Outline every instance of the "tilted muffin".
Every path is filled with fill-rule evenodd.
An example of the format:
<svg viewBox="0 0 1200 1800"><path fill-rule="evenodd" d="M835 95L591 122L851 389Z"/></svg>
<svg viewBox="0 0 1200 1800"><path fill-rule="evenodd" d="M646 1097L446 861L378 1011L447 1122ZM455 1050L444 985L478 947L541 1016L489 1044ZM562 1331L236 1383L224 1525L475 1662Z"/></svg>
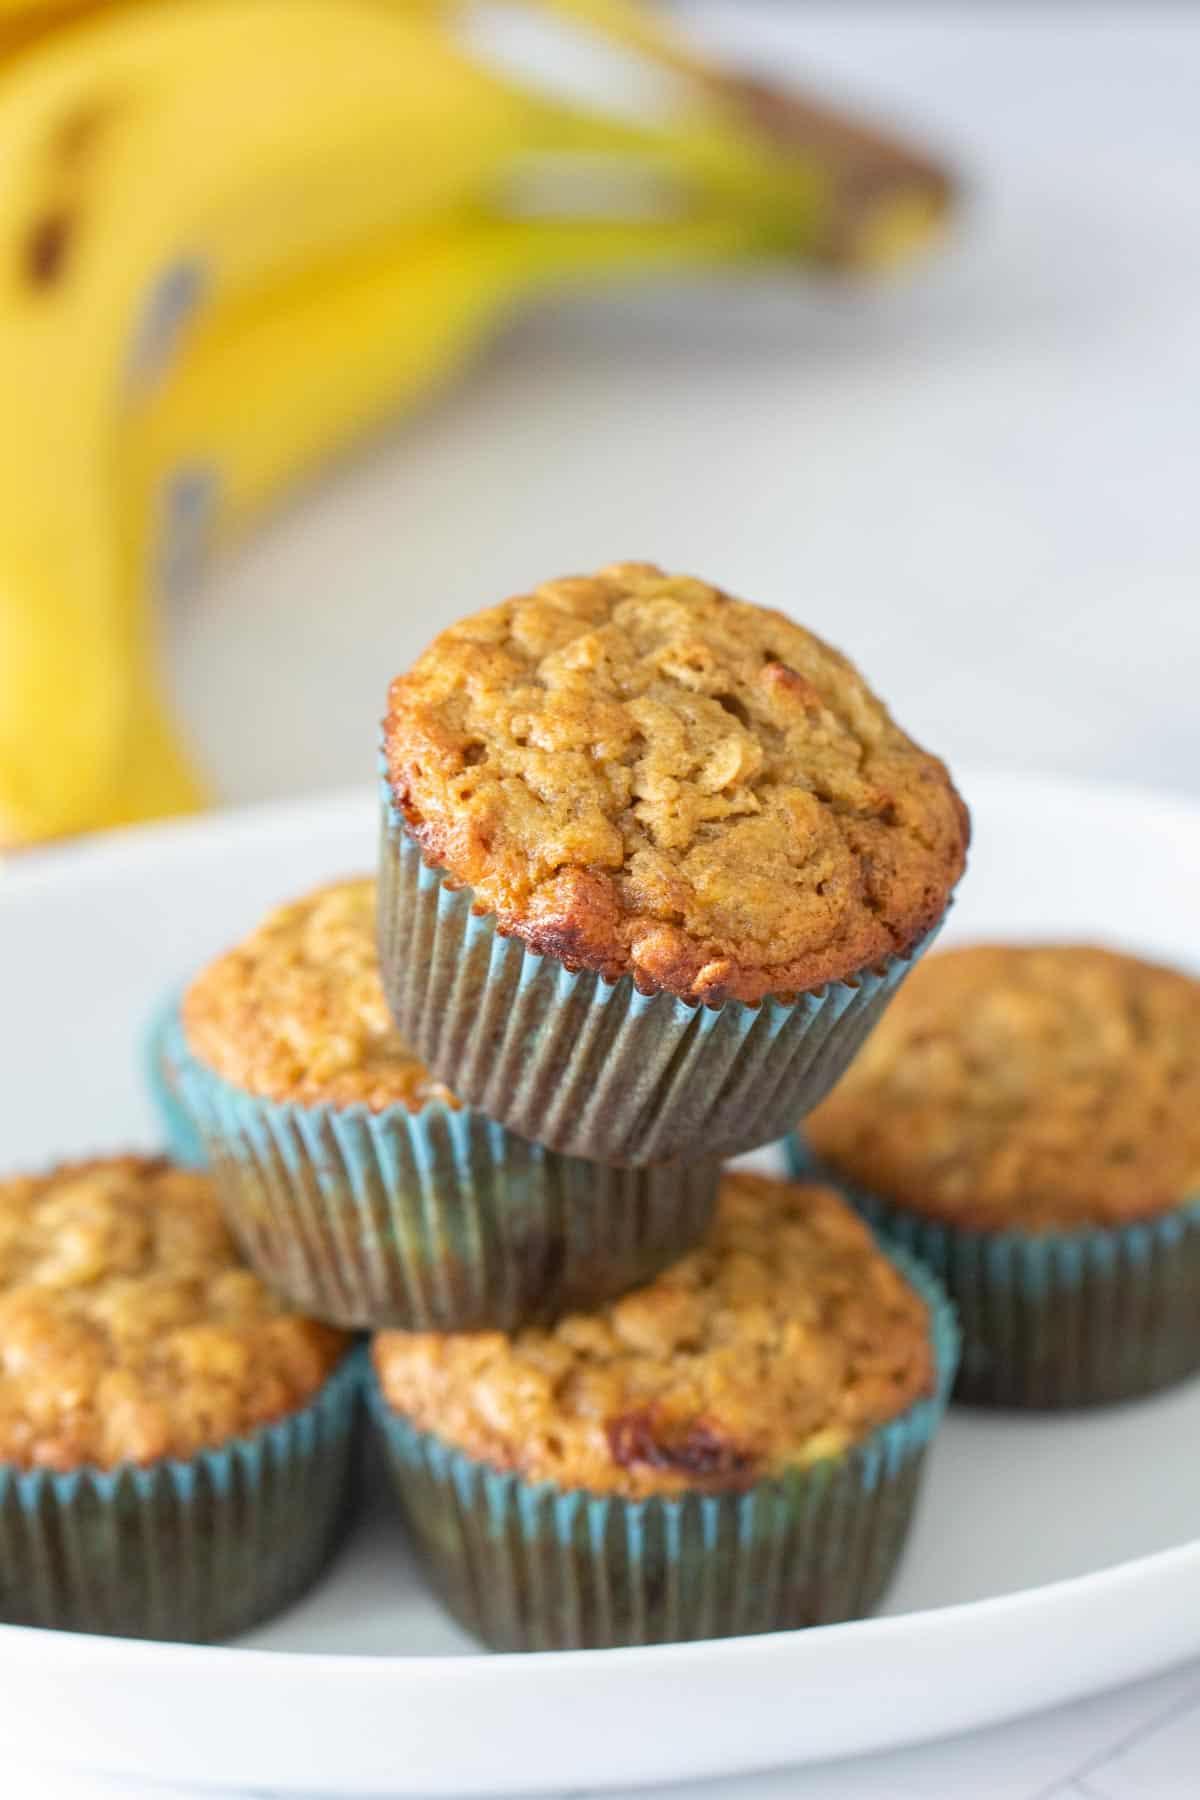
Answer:
<svg viewBox="0 0 1200 1800"><path fill-rule="evenodd" d="M455 624L392 686L384 736L388 818L383 847L380 940L388 998L406 1036L470 1103L555 1147L622 1163L745 1149L776 1136L840 1074L891 989L940 920L965 863L968 817L943 765L907 738L846 659L791 620L648 564L625 563L588 578L559 579Z"/></svg>
<svg viewBox="0 0 1200 1800"><path fill-rule="evenodd" d="M652 1283L597 1311L568 1316L550 1330L439 1336L382 1333L374 1340L372 1406L413 1535L448 1606L473 1631L496 1648L529 1649L628 1644L765 1631L856 1616L874 1606L896 1563L911 1515L923 1453L942 1411L957 1348L951 1316L933 1281L877 1250L868 1230L831 1190L727 1171L710 1237Z"/></svg>
<svg viewBox="0 0 1200 1800"><path fill-rule="evenodd" d="M59 1166L47 1173L0 1178L0 1616L5 1622L127 1635L205 1640L238 1633L297 1598L329 1555L342 1513L359 1373L343 1334L286 1311L237 1257L208 1178L160 1160L127 1156Z"/></svg>
<svg viewBox="0 0 1200 1800"><path fill-rule="evenodd" d="M395 1104L415 1115L433 1101L453 1108L459 1105L446 1086L436 1080L402 1042L387 1009L380 982L375 937L375 882L368 876L328 884L272 910L248 937L206 967L188 986L181 1009L185 1034L192 1053L230 1084L259 1097L285 1104L363 1105L376 1114Z"/></svg>
<svg viewBox="0 0 1200 1800"><path fill-rule="evenodd" d="M850 1186L873 1220L933 1263L959 1305L966 1335L959 1394L974 1400L1045 1406L1112 1400L1152 1390L1200 1366L1200 981L1099 947L988 945L943 953L924 963L843 1081L807 1121L796 1167L818 1166Z"/></svg>
<svg viewBox="0 0 1200 1800"><path fill-rule="evenodd" d="M711 1215L718 1180L715 1163L621 1171L554 1154L466 1108L409 1051L395 1029L383 995L375 939L375 883L366 877L326 886L273 912L246 940L205 969L187 989L180 1017L172 1006L158 1025L154 1055L206 1143L231 1226L258 1273L303 1309L343 1325L440 1329L505 1328L558 1315L641 1283L698 1241Z"/></svg>

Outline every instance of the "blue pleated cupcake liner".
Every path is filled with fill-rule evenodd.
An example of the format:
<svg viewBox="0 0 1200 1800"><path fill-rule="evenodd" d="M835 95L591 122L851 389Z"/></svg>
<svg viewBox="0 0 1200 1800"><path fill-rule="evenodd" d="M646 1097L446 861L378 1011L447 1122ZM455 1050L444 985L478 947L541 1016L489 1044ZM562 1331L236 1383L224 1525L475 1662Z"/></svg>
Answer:
<svg viewBox="0 0 1200 1800"><path fill-rule="evenodd" d="M9 1624L155 1639L206 1642L233 1637L290 1605L312 1585L336 1548L346 1510L356 1421L363 1377L363 1351L350 1352L309 1405L253 1433L188 1458L65 1473L0 1466L0 1621Z"/></svg>
<svg viewBox="0 0 1200 1800"><path fill-rule="evenodd" d="M856 1185L817 1157L800 1134L792 1133L785 1146L793 1175L834 1184L883 1240L920 1259L944 1285L959 1313L964 1345L954 1398L969 1404L1054 1409L1111 1403L1152 1393L1200 1371L1200 1198L1154 1218L1118 1227L1036 1233L960 1229L895 1204Z"/></svg>
<svg viewBox="0 0 1200 1800"><path fill-rule="evenodd" d="M650 1279L701 1241L713 1215L720 1170L712 1161L639 1170L609 1168L562 1156L514 1135L481 1114L435 1101L415 1113L398 1104L375 1114L364 1106L278 1104L229 1085L190 1052L174 1005L152 1031L169 1087L204 1146L231 1230L255 1272L300 1311L340 1326L431 1330L514 1329L600 1303ZM174 1112L163 1118L173 1134Z"/></svg>
<svg viewBox="0 0 1200 1800"><path fill-rule="evenodd" d="M628 975L612 983L593 972L573 973L553 957L536 954L480 908L471 889L451 885L446 870L429 866L393 804L385 777L379 889L379 946L385 990L400 1032L429 1066L466 1102L521 1135L566 1153L620 1166L734 1155L778 1139L823 1098L853 1058L899 984L937 934L933 931L906 955L786 1001L769 998L755 1006L729 999L718 1007L691 1005L668 993L642 994Z"/></svg>
<svg viewBox="0 0 1200 1800"><path fill-rule="evenodd" d="M887 1253L927 1303L936 1371L935 1392L839 1455L758 1483L744 1491L631 1499L572 1490L495 1469L413 1425L389 1406L373 1373L368 1378L368 1401L407 1525L435 1589L461 1625L493 1649L525 1651L615 1647L736 1636L831 1623L863 1616L878 1604L899 1561L913 1513L926 1451L944 1412L959 1352L954 1312L932 1276L900 1250Z"/></svg>

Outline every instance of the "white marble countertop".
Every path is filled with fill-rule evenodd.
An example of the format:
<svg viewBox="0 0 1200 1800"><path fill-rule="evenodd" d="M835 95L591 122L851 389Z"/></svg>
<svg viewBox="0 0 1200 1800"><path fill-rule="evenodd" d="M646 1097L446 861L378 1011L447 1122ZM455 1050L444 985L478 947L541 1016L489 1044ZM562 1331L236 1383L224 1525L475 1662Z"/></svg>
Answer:
<svg viewBox="0 0 1200 1800"><path fill-rule="evenodd" d="M971 172L975 197L959 241L908 283L870 295L832 295L790 275L547 309L510 329L462 387L274 525L189 601L176 623L175 664L182 705L229 800L350 782L369 770L386 678L424 641L439 614L468 609L548 573L632 555L697 569L756 599L792 610L852 651L910 727L952 760L1035 766L1200 791L1197 451L1200 447L1200 14L1178 6L785 5L744 1L689 9L714 39L921 121ZM1194 1794L1200 1750L1200 1665L1134 1688L978 1736L858 1763L674 1791L705 1800L1162 1800ZM74 1800L97 1787L28 1773L21 1800Z"/></svg>

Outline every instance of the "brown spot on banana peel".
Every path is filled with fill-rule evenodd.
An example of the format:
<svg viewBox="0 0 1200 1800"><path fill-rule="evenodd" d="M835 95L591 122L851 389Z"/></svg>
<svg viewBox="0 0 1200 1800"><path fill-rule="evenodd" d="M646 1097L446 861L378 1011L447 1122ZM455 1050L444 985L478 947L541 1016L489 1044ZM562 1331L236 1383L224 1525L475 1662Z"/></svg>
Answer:
<svg viewBox="0 0 1200 1800"><path fill-rule="evenodd" d="M75 234L76 222L72 213L63 208L45 213L34 222L25 239L22 252L22 268L27 284L38 291L56 286L64 274Z"/></svg>
<svg viewBox="0 0 1200 1800"><path fill-rule="evenodd" d="M40 291L55 287L62 279L75 243L78 227L78 207L66 199L46 204L29 229L22 248L22 274L29 287ZM47 148L53 182L76 175L105 129L111 110L110 104L91 101L67 113L50 135Z"/></svg>
<svg viewBox="0 0 1200 1800"><path fill-rule="evenodd" d="M747 125L788 157L808 157L829 183L830 197L824 227L811 250L831 266L847 269L886 268L924 246L940 229L957 198L958 186L950 172L935 159L895 137L823 103L755 78L721 73L710 78L713 91Z"/></svg>

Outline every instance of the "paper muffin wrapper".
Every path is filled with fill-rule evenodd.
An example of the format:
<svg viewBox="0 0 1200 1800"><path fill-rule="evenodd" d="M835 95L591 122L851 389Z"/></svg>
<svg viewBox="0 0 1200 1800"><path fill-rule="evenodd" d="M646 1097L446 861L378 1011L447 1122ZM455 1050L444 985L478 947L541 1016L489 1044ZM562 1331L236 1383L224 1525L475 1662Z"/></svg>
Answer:
<svg viewBox="0 0 1200 1800"><path fill-rule="evenodd" d="M340 1326L433 1330L514 1329L599 1303L644 1283L701 1241L712 1217L719 1178L716 1162L621 1170L562 1156L512 1134L481 1114L435 1102L414 1114L400 1104L374 1114L367 1107L281 1104L254 1097L222 1080L190 1053L175 1012L161 1042L162 1057L205 1147L232 1231L257 1274L301 1311Z"/></svg>
<svg viewBox="0 0 1200 1800"><path fill-rule="evenodd" d="M8 1624L201 1643L235 1636L291 1604L313 1583L335 1549L345 1512L363 1366L362 1351L351 1352L307 1406L258 1431L187 1459L60 1473L0 1466L0 1620Z"/></svg>
<svg viewBox="0 0 1200 1800"><path fill-rule="evenodd" d="M920 1259L944 1285L958 1311L964 1342L954 1398L970 1404L1057 1410L1116 1402L1152 1393L1200 1370L1200 1198L1163 1215L1125 1226L1039 1234L966 1230L916 1214L863 1189L820 1161L799 1134L786 1143L790 1168L797 1177L824 1180L837 1187L883 1239Z"/></svg>
<svg viewBox="0 0 1200 1800"><path fill-rule="evenodd" d="M737 1492L635 1500L566 1489L495 1470L410 1423L387 1405L373 1372L368 1377L368 1402L408 1527L436 1591L462 1626L495 1650L529 1651L628 1646L760 1633L859 1618L876 1607L896 1567L910 1525L926 1450L942 1416L957 1357L958 1339L952 1310L931 1276L901 1253L888 1251L928 1304L937 1375L935 1392L839 1456Z"/></svg>
<svg viewBox="0 0 1200 1800"><path fill-rule="evenodd" d="M385 989L400 1032L455 1094L515 1132L569 1154L632 1167L677 1159L732 1156L779 1138L819 1102L849 1064L895 990L935 934L931 933L906 956L786 1001L770 998L755 1006L731 1000L718 1007L691 1005L668 993L642 995L628 976L611 983L593 972L573 973L553 957L535 954L518 938L501 934L495 917L477 910L472 889L449 886L446 870L428 866L389 799L385 785L379 888L379 944Z"/></svg>

